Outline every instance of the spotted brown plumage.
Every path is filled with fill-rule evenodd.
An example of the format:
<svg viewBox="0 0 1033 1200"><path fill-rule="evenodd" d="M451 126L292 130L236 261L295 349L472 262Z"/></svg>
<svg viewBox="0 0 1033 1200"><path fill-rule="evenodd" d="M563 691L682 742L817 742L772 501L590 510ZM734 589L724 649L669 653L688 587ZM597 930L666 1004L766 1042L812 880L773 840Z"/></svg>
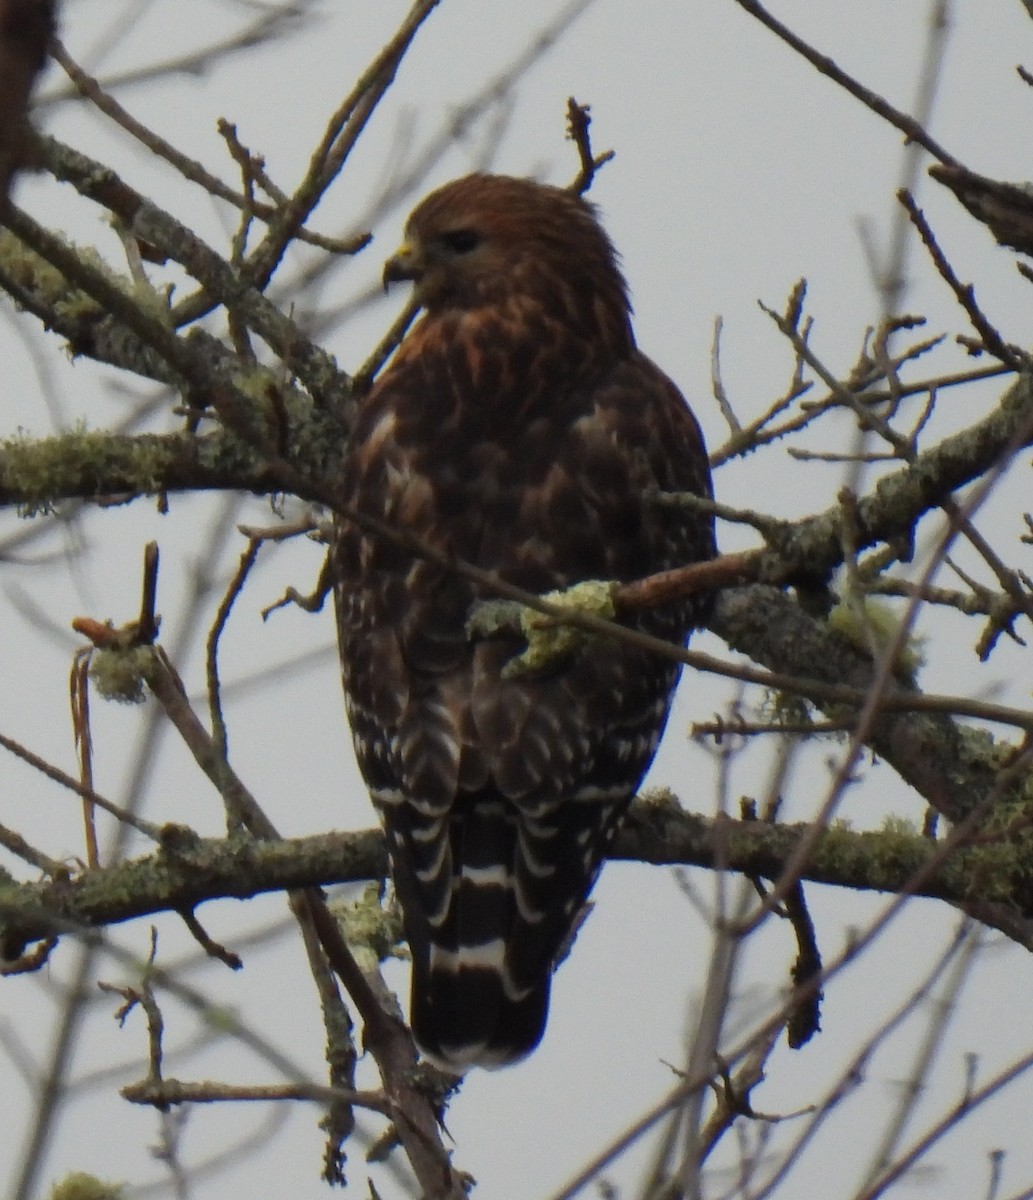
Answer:
<svg viewBox="0 0 1033 1200"><path fill-rule="evenodd" d="M714 555L712 521L706 517L655 502L658 491L710 495L708 464L699 428L674 384L635 347L625 286L611 245L589 204L569 192L514 178L473 174L433 192L412 212L402 249L385 265L384 280L412 279L424 312L362 404L344 467L346 504L537 594L591 579L627 581ZM392 868L413 958L411 1022L420 1049L449 1070L508 1063L531 1051L543 1035L553 964L578 917L617 824L656 750L678 672L672 663L615 640L586 642L535 676L505 677L502 669L523 646L516 636L472 641L465 627L473 602L490 596L457 573L349 521L341 521L336 549L337 605L346 699L359 765L385 825ZM690 601L638 614L627 623L681 644L702 614Z"/></svg>

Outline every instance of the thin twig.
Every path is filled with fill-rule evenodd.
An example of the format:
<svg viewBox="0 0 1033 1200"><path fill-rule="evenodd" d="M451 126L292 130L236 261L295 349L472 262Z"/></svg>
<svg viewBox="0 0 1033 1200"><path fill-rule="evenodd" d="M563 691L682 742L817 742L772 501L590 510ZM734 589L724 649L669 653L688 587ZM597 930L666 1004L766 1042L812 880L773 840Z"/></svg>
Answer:
<svg viewBox="0 0 1033 1200"><path fill-rule="evenodd" d="M95 806L104 810L121 822L154 841L159 843L161 836L160 826L147 821L105 797L91 788L85 786L72 776L54 766L18 742L0 733L0 746L20 759L59 785L74 792Z"/></svg>
<svg viewBox="0 0 1033 1200"><path fill-rule="evenodd" d="M910 192L902 188L897 195L920 235L939 273L954 293L980 337L982 344L988 352L1013 371L1020 371L1029 367L1029 357L1016 346L1006 343L999 332L982 312L975 299L974 287L970 284L962 284L939 246L934 233Z"/></svg>
<svg viewBox="0 0 1033 1200"><path fill-rule="evenodd" d="M247 280L260 291L264 289L283 256L284 251L342 169L351 151L370 118L394 80L398 68L420 28L441 0L416 0L394 35L330 118L319 142L313 152L305 175L262 241L251 256L246 272Z"/></svg>
<svg viewBox="0 0 1033 1200"><path fill-rule="evenodd" d="M89 710L89 682L90 652L77 652L74 657L69 680L69 688L73 730L73 739L78 758L81 785L88 792L93 792L92 751L92 739ZM94 805L84 795L82 803L87 864L95 869L99 864L99 853L97 840Z"/></svg>
<svg viewBox="0 0 1033 1200"><path fill-rule="evenodd" d="M32 845L18 832L0 824L0 844L11 853L33 866L53 879L66 879L70 872L67 864L54 859Z"/></svg>
<svg viewBox="0 0 1033 1200"><path fill-rule="evenodd" d="M206 675L209 711L214 740L220 754L225 758L228 753L228 738L221 700L221 690L218 666L218 652L220 641L234 604L241 592L258 555L262 543L260 539L250 538L246 550L241 554L238 566L224 593L206 640Z"/></svg>
<svg viewBox="0 0 1033 1200"><path fill-rule="evenodd" d="M106 78L106 89L124 91L133 86L143 85L178 74L183 74L194 80L210 69L214 63L224 61L233 54L247 52L283 36L285 30L292 24L297 25L301 5L292 2L284 4L263 5L254 21L239 31L220 40L211 41L198 50L190 51L178 56L111 73ZM53 106L75 95L70 89L64 88L43 96L40 101L40 107ZM115 29L124 30L124 17L121 13Z"/></svg>
<svg viewBox="0 0 1033 1200"><path fill-rule="evenodd" d="M848 75L829 57L815 49L773 16L756 0L735 0L744 10L757 19L815 67L820 73L833 80L875 113L900 130L909 141L917 142L939 161L948 164L956 164L956 160L941 146L911 117L892 106L882 97Z"/></svg>
<svg viewBox="0 0 1033 1200"><path fill-rule="evenodd" d="M276 219L279 213L279 206L254 200L230 187L210 172L198 161L183 153L155 131L141 123L108 91L73 59L60 39L54 37L50 44L50 52L82 95L154 154L168 162L186 179L198 185L210 194L254 215L266 222ZM348 239L330 238L300 227L296 235L298 239L335 255L353 255L370 243L371 237L367 232Z"/></svg>
<svg viewBox="0 0 1033 1200"><path fill-rule="evenodd" d="M161 1108L168 1105L221 1103L298 1101L319 1103L329 1107L343 1102L386 1115L391 1115L391 1103L379 1092L351 1090L306 1083L265 1085L234 1085L209 1081L189 1082L167 1077L159 1080L146 1080L120 1088L120 1094L131 1103Z"/></svg>
<svg viewBox="0 0 1033 1200"><path fill-rule="evenodd" d="M376 375L389 357L400 344L419 311L421 305L414 299L409 299L402 310L392 323L378 344L351 378L355 394L361 396L369 389Z"/></svg>
<svg viewBox="0 0 1033 1200"><path fill-rule="evenodd" d="M590 105L578 103L574 97L570 96L567 102L566 118L567 124L567 136L574 142L577 149L580 164L578 173L575 178L568 186L568 190L580 196L585 194L590 188L599 169L615 157L615 151L609 150L597 155L593 151L589 132L591 123Z"/></svg>
<svg viewBox="0 0 1033 1200"><path fill-rule="evenodd" d="M735 414L728 397L722 378L720 360L720 342L724 319L719 315L715 317L711 353L711 377L712 391L719 408L729 428L732 438L741 438L743 434L742 426ZM791 401L783 400L775 407L779 410ZM770 409L763 419L768 420L774 414Z"/></svg>

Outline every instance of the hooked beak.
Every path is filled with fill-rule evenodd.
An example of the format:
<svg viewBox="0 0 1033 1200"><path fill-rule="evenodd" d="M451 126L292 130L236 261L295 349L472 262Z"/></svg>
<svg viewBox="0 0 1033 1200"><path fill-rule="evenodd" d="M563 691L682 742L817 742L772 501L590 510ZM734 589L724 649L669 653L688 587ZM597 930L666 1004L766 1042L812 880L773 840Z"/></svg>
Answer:
<svg viewBox="0 0 1033 1200"><path fill-rule="evenodd" d="M392 256L387 259L384 265L382 278L384 290L393 282L418 280L423 273L424 264L421 256L411 242L405 241Z"/></svg>

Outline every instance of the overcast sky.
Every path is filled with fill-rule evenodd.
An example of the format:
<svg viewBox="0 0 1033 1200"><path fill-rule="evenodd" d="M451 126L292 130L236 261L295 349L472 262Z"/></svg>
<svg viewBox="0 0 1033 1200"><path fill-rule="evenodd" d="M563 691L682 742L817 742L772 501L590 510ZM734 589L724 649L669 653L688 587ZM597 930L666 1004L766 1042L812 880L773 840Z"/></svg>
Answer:
<svg viewBox="0 0 1033 1200"><path fill-rule="evenodd" d="M318 211L314 227L336 235L372 227L374 244L297 299L299 318L319 329L325 314L363 302L346 322L333 321L325 342L346 369L357 368L404 301L376 294L383 259L397 244L408 208L430 187L478 167L566 183L578 167L563 127L567 96L592 104L594 147L617 151L590 193L625 263L640 345L680 384L715 447L729 432L710 391L712 326L723 316L723 380L741 422L754 418L786 388L792 355L756 301L781 309L796 279L806 277L815 351L844 376L881 307L861 229L881 253L888 243L904 161L901 136L793 54L730 0L595 0L563 28L527 71L459 129L448 130L471 96L508 71L565 10L549 0L445 0L425 26L348 168ZM596 909L557 978L547 1039L527 1063L503 1072L472 1074L448 1115L457 1161L490 1200L546 1196L670 1088L709 956L709 926L669 870L611 863L595 891ZM242 545L234 521L271 522L267 502L174 498L165 518L148 501L91 514L44 535L0 567L6 619L0 650L0 730L74 769L66 701L74 615L127 620L135 610L143 543L160 540L163 644L175 649L204 547L226 530L201 635ZM240 603L223 643L232 760L285 835L369 826L373 814L350 757L330 619L285 609L263 624L258 613L289 585L314 583L320 550L300 544L267 556ZM314 7L310 25L290 38L229 57L215 70L117 90L134 115L229 181L236 179L215 123L225 116L285 190L295 185L327 117L406 12L399 0L339 0ZM1018 0L953 4L931 131L963 163L990 176L1020 180L1027 168L1033 97L1014 65L1033 66L1033 20ZM785 1114L811 1102L950 940L958 914L928 902L912 902L879 944L828 991L821 1036L802 1052L777 1051L755 1105ZM150 1154L157 1118L118 1099L116 1086L137 1077L146 1035L138 1013L119 1032L111 997L96 997L73 1065L73 1079L118 1063L119 1077L70 1100L58 1124L43 1178L77 1168L138 1183L165 1178ZM154 389L87 363L70 364L59 340L0 302L5 427L42 434L80 419L95 428L121 419ZM68 0L61 35L73 56L104 79L193 50L239 28L251 11L235 3ZM913 106L927 37L929 4L779 2L778 16L902 109ZM986 1074L1030 1050L1033 968L1021 949L996 943L980 952L922 1111L933 1116L961 1094L968 1051ZM241 974L203 963L184 977L239 1015L314 1078L322 1078L319 1015L295 937L247 950ZM66 85L55 69L42 80L44 127L108 163L225 253L234 218L90 109L58 100ZM865 1068L869 1084L838 1109L783 1194L851 1196L922 1031L913 1022ZM0 1179L14 1177L30 1103L18 1056L28 1054L42 1070L76 952L66 946L41 978L5 981L1 1000ZM1033 1081L1020 1082L913 1180L917 1195L983 1195L990 1148L1007 1147L1003 1196L1033 1185L1033 1150L1027 1132ZM958 269L1010 341L1029 344L1033 305L1011 258L936 185L922 179L918 197ZM286 1137L264 1139L228 1175L197 1186L194 1195L322 1197L316 1111L297 1108ZM776 446L716 473L718 498L790 517L828 507L842 482L842 468L795 464ZM686 678L649 783L670 785L688 807L710 814L716 805L717 761L685 734L727 704L726 685ZM1028 703L1028 667L1010 647L980 672L964 624L930 623L927 633L949 639L922 672L923 687ZM4 821L55 857L82 855L76 804L19 765L4 761ZM145 815L220 833L221 804L182 751L165 738L145 788ZM734 995L733 1032L774 1005L795 951L790 932L771 923L746 954ZM101 213L58 186L29 179L18 185L20 203L122 266L119 245ZM118 799L134 770L134 746L146 712L95 704L97 786ZM970 331L918 245L910 246L905 309L928 316L930 332ZM830 958L886 901L808 888L823 950ZM247 1083L274 1082L273 1068L225 1038L204 1054L169 1063L170 1074ZM847 814L857 827L877 826L887 811L920 820L922 803L882 765L848 799ZM194 1111L183 1144L189 1163L262 1124L255 1108ZM207 906L201 915L213 936L232 947L249 930L286 919L282 896ZM836 743L803 754L785 786L786 818L803 820L821 803ZM735 764L727 799L763 794L775 751L766 743ZM1016 490L993 498L984 518L1012 558L1024 502ZM409 194L381 204L386 181L404 175L440 139L445 147ZM975 417L971 398L941 400L926 444ZM185 1044L203 1024L179 1003L167 1001L169 1047ZM176 920L158 921L162 962L194 955ZM608 1172L626 1197L649 1155L640 1146ZM197 631L177 664L193 689L202 686ZM150 934L145 922L117 932L118 944L144 956ZM298 669L246 687L259 668L296 663ZM753 544L750 533L721 528L724 549ZM285 284L316 259L298 252L287 262ZM693 870L687 879L708 904L713 880ZM365 1164L352 1162L353 1193L365 1196ZM384 1198L402 1194L381 1169L375 1178ZM101 978L126 979L124 967L102 962ZM404 997L405 967L388 968ZM25 533L12 516L1 531Z"/></svg>

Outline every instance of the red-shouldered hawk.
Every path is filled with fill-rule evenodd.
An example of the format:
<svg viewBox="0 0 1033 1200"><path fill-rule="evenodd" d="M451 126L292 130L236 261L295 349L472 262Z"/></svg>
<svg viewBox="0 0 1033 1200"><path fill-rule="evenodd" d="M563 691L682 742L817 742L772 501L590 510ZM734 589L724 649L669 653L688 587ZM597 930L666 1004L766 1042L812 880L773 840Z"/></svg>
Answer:
<svg viewBox="0 0 1033 1200"><path fill-rule="evenodd" d="M516 178L476 174L448 184L425 198L409 219L405 243L384 268L384 281L413 280L424 312L362 404L344 469L347 504L539 595L591 579L628 581L715 555L711 518L656 503L656 492L685 491L710 496L708 462L698 425L674 384L635 347L626 288L612 246L588 202L567 191ZM617 825L658 745L678 672L676 665L615 640L587 641L539 675L510 678L502 670L524 644L516 636L471 641L465 625L476 600L492 598L461 575L343 520L336 549L338 619L346 699L359 764L383 821L412 957L411 1024L419 1048L445 1069L503 1065L526 1055L543 1036L553 964L578 918ZM685 602L635 615L630 625L681 644L702 613Z"/></svg>

